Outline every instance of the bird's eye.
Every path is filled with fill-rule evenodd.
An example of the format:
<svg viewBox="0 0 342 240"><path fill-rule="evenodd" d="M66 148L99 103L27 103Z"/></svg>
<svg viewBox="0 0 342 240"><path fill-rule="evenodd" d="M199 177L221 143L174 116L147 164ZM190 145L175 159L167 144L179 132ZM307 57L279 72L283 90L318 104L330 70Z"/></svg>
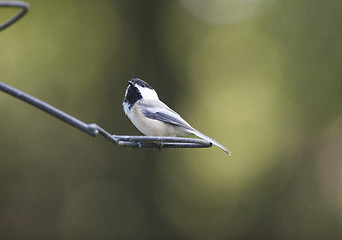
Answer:
<svg viewBox="0 0 342 240"><path fill-rule="evenodd" d="M146 87L145 84L142 84L142 87Z"/></svg>

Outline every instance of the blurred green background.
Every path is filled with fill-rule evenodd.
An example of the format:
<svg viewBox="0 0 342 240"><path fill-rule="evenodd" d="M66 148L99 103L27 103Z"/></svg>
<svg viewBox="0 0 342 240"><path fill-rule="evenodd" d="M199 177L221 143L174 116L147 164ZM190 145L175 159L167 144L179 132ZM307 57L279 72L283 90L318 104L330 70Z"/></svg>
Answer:
<svg viewBox="0 0 342 240"><path fill-rule="evenodd" d="M167 0L65 1L45 1L31 0L30 9L23 19L0 33L0 80L32 95L88 123L95 122L110 132L117 134L140 134L125 116L121 106L128 79L138 76L150 83L157 91L161 99L178 112L192 125L232 150L233 155L230 159L220 148L199 149L146 149L136 150L118 147L100 136L93 138L0 91L0 239L267 239L342 239L342 2L338 0L321 1L317 0ZM18 10L1 8L0 21L5 21Z"/></svg>

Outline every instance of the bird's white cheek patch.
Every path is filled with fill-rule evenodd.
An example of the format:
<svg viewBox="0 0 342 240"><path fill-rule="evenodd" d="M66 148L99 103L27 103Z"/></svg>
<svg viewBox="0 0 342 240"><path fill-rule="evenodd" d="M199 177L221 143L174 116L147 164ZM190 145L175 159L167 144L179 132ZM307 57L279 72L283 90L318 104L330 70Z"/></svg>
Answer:
<svg viewBox="0 0 342 240"><path fill-rule="evenodd" d="M143 98L143 99L150 100L159 99L157 94L155 90L144 87L137 86L137 87L141 94Z"/></svg>

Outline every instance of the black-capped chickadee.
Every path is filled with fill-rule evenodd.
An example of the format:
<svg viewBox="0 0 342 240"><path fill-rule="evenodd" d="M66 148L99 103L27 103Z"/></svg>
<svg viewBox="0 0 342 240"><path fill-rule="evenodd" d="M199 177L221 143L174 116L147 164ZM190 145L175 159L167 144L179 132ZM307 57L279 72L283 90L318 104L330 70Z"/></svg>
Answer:
<svg viewBox="0 0 342 240"><path fill-rule="evenodd" d="M129 85L126 90L123 105L124 112L139 131L146 135L153 136L176 136L195 135L214 144L223 150L228 154L231 155L231 151L227 149L221 144L200 132L192 127L178 114L161 101L160 101L156 92L148 83L138 78L135 78L129 81Z"/></svg>

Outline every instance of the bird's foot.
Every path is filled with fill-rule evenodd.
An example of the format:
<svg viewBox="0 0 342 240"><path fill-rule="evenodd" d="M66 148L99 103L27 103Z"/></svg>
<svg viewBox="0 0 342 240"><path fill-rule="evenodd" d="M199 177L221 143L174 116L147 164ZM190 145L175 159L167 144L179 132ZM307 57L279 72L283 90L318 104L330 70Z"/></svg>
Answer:
<svg viewBox="0 0 342 240"><path fill-rule="evenodd" d="M133 148L141 149L142 148L142 144L139 142L135 142L137 145Z"/></svg>
<svg viewBox="0 0 342 240"><path fill-rule="evenodd" d="M157 149L160 151L162 151L162 149L164 145L164 143L162 142L156 142L157 146Z"/></svg>

